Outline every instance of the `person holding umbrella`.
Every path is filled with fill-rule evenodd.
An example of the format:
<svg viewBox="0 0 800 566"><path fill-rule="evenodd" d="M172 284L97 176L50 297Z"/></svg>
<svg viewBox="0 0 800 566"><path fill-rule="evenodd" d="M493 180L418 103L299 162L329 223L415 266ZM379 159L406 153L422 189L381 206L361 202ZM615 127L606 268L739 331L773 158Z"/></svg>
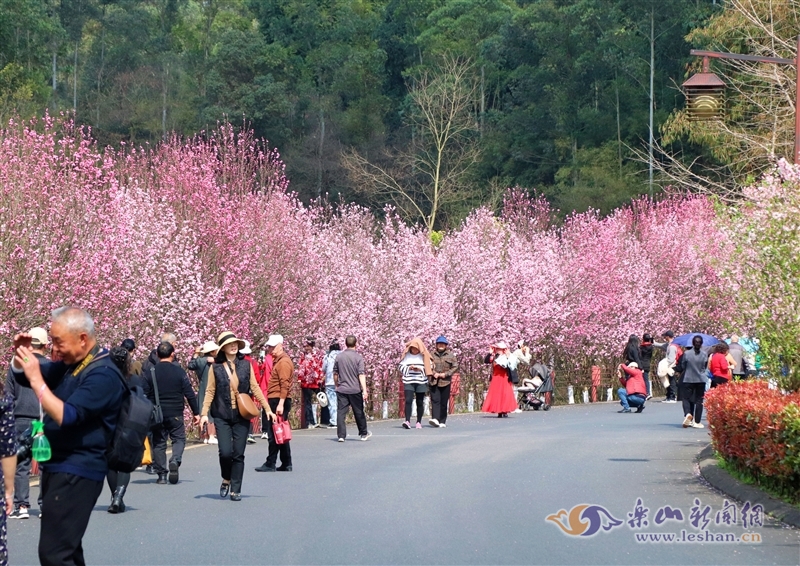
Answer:
<svg viewBox="0 0 800 566"><path fill-rule="evenodd" d="M705 375L708 362L708 354L701 349L704 344L703 336L698 334L692 338L692 348L686 351L680 359L676 372L682 374L680 381L684 418L682 425L685 428L705 428L701 422L706 384L706 379Z"/></svg>

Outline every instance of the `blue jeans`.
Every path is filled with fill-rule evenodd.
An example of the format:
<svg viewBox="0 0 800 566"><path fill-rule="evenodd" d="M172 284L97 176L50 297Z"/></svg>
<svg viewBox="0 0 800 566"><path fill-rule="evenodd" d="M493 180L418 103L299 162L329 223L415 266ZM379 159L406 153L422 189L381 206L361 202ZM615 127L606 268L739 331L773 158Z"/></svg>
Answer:
<svg viewBox="0 0 800 566"><path fill-rule="evenodd" d="M328 408L330 416L330 423L335 424L337 423L337 402L336 385L325 385L325 391L328 401Z"/></svg>
<svg viewBox="0 0 800 566"><path fill-rule="evenodd" d="M645 405L645 397L640 394L628 395L625 388L619 388L618 391L618 395L620 399L621 406L625 409L629 409L632 407L637 408Z"/></svg>

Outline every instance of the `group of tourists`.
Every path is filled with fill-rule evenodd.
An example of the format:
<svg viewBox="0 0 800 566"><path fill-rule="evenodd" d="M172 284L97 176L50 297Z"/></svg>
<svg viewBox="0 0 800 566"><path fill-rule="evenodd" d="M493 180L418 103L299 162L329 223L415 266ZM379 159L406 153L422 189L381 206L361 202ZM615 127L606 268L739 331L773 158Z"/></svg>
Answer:
<svg viewBox="0 0 800 566"><path fill-rule="evenodd" d="M676 403L682 401L683 418L682 427L687 428L705 428L702 422L704 396L708 389L727 384L733 379L744 379L748 374L748 365L744 349L739 343L739 336L733 335L730 339L731 343L721 342L709 347L704 347L704 338L698 334L692 337L692 347L685 351L674 342L674 331L668 330L662 333L663 342L654 342L650 334L645 333L640 341L637 335L631 335L623 351L624 363L619 365L617 372L622 387L617 390L622 408L619 413L630 413L634 407L639 414L645 409L646 402L652 398L650 373L654 347L664 350L665 354L658 370L666 391L665 403Z"/></svg>
<svg viewBox="0 0 800 566"><path fill-rule="evenodd" d="M108 460L109 440L122 420L123 401L135 394L148 399L156 420L146 444L152 446L152 468L156 484L178 484L186 436L184 413L187 405L194 424L202 429L205 442L218 445L221 478L220 497L241 502L245 447L252 436L252 422L264 420L262 426L269 442L264 464L255 469L260 472L292 472L290 431L286 426L292 403L290 393L296 373L304 389L328 391L327 420L335 419L339 443L347 439L347 414L352 407L361 441L371 438L363 405L367 390L364 358L357 350L356 336L346 336L344 351L335 343L327 356L318 356L310 336L296 366L284 349L282 335L269 335L260 360L253 360L249 343L230 332L219 333L217 340L198 347L187 367L198 375L197 393L175 354L176 335L167 332L143 364L131 357L137 346L131 338L107 351L97 343L93 318L84 309L65 307L53 312L49 333L41 326L14 336L14 355L0 399L0 453L5 489L5 513L0 514L0 564L7 563L6 517L25 519L30 518L29 483L31 464L30 439L38 433L31 426L41 422L51 453L48 458L38 458L40 473L39 517L41 521L39 556L41 564L84 564L82 539L104 482L108 482L112 495L108 511L113 514L126 512L124 499L131 475L110 468ZM167 461L167 441L171 441L172 453ZM317 426L312 415L309 426Z"/></svg>

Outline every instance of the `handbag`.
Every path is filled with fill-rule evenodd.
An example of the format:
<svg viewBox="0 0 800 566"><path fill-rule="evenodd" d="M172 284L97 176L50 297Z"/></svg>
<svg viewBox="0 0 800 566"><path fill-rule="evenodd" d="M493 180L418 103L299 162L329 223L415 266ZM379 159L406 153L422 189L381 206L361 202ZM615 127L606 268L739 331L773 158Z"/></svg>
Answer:
<svg viewBox="0 0 800 566"><path fill-rule="evenodd" d="M156 401L153 410L152 424L151 428L154 429L163 426L164 417L163 415L163 411L160 404L159 392L155 372L155 368L151 366L150 370L154 391Z"/></svg>
<svg viewBox="0 0 800 566"><path fill-rule="evenodd" d="M228 374L231 386L231 390L235 395L238 410L241 417L247 420L250 420L260 416L260 412L253 401L249 394L239 392L238 389L239 382L238 377L230 368L228 363L223 364Z"/></svg>
<svg viewBox="0 0 800 566"><path fill-rule="evenodd" d="M507 369L509 382L515 385L519 383L519 374L516 368L511 368L509 367L505 369Z"/></svg>
<svg viewBox="0 0 800 566"><path fill-rule="evenodd" d="M152 458L152 454L149 441L149 438L145 437L144 450L141 465L150 465L153 463Z"/></svg>
<svg viewBox="0 0 800 566"><path fill-rule="evenodd" d="M273 425L273 430L276 444L281 445L291 440L292 436L290 423L279 415Z"/></svg>

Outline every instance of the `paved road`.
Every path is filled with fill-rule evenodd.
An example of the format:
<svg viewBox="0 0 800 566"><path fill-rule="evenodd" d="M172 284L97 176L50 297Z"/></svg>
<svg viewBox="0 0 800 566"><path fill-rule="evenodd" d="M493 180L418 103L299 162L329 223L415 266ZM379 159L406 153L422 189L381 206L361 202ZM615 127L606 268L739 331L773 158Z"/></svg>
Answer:
<svg viewBox="0 0 800 566"><path fill-rule="evenodd" d="M695 475L693 459L708 440L707 430L681 428L679 406L651 402L643 414L616 414L617 405L604 404L555 408L548 413L532 412L501 419L478 414L450 417L448 429L403 430L396 421L374 423L372 440L336 443L331 430L297 431L292 442L295 472L258 474L252 469L265 459L266 441L248 447L242 502L221 501L217 493L220 482L215 447L201 446L186 452L179 485L154 485L154 476L134 473L125 515L112 516L105 511L110 494L103 492L84 541L88 564L729 564L800 564L800 534L770 521L752 531L762 535L762 544L642 544L635 541L635 532L624 522L640 497L649 511L650 526L639 532L697 532L687 521L695 497L712 507L711 531L742 533L742 527L714 526L713 515L722 508L724 498L703 485ZM590 538L568 536L544 517L580 504L600 505L623 524ZM11 564L35 564L39 521L34 519L9 522ZM682 524L671 522L653 529L655 510L667 504L688 516Z"/></svg>

